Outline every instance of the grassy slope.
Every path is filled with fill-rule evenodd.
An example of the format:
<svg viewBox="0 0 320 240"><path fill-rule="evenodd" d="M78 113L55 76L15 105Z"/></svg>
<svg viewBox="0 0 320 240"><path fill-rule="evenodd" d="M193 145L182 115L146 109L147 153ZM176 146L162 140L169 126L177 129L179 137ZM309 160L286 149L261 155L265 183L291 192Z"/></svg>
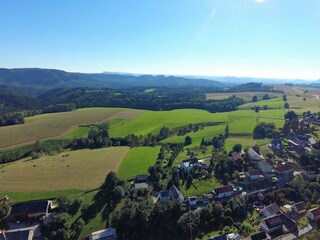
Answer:
<svg viewBox="0 0 320 240"><path fill-rule="evenodd" d="M247 109L251 109L251 107L256 106L262 107L266 105L270 109L275 109L284 108L284 103L285 103L282 98L278 97L279 98L273 98L268 100L264 100L256 102L251 102L240 106L239 109L243 110Z"/></svg>
<svg viewBox="0 0 320 240"><path fill-rule="evenodd" d="M75 189L82 189L84 190L96 188L102 183L106 175L110 171L116 171L120 165L122 160L128 151L129 147L113 147L111 148L107 148L95 150L88 150L88 149L69 152L64 153L53 156L49 156L34 160L30 159L22 160L4 165L0 171L1 191L19 192L34 192L60 190ZM61 155L65 155L69 154L68 158Z"/></svg>
<svg viewBox="0 0 320 240"><path fill-rule="evenodd" d="M131 119L142 113L142 111L137 110L105 108L88 108L86 109L80 109L70 112L47 114L43 114L27 118L26 119L26 124L3 127L0 128L0 148L14 146L14 145L30 143L39 139L43 139L57 137L67 133L78 125L83 125L92 123L96 123L109 120L114 118Z"/></svg>
<svg viewBox="0 0 320 240"><path fill-rule="evenodd" d="M147 173L148 167L154 164L157 158L158 152L159 154L160 147L137 147L135 148L131 148L127 154L122 162L121 166L119 168L118 173L119 177L125 178L126 179L134 176L140 174Z"/></svg>

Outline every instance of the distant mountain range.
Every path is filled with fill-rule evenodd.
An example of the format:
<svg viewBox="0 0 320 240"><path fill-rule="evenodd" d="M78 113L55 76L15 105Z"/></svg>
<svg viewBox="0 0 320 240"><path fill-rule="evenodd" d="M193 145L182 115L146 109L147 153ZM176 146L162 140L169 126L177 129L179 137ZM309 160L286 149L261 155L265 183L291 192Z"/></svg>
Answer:
<svg viewBox="0 0 320 240"><path fill-rule="evenodd" d="M96 87L119 88L144 87L210 87L223 88L231 85L229 84L225 84L218 81L203 79L194 79L183 77L156 75L142 75L111 73L94 73L90 74L86 73L82 73L66 72L61 70L45 69L32 68L8 69L0 68L0 85L4 85L10 90L16 93L34 96L38 95L48 90L56 88L81 87Z"/></svg>
<svg viewBox="0 0 320 240"><path fill-rule="evenodd" d="M189 76L153 75L148 75L120 72L86 73L68 72L60 70L51 69L29 68L12 69L0 68L0 85L6 86L7 89L15 93L31 96L38 96L44 93L45 91L57 88L84 87L91 87L95 88L99 87L116 89L138 87L166 87L170 88L183 87L207 87L211 89L221 89L251 82L257 82L267 84L276 83L281 84L288 83L309 84L313 84L316 86L320 86L320 81L311 81L301 80L297 81L281 79L251 78L199 76Z"/></svg>

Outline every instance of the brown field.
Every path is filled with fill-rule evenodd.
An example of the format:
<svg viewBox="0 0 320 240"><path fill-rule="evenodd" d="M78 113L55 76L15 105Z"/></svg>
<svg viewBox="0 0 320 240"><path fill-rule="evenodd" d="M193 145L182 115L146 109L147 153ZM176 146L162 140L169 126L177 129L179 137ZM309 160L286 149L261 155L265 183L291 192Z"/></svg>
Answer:
<svg viewBox="0 0 320 240"><path fill-rule="evenodd" d="M72 130L75 126L81 125L90 124L108 121L108 120L117 118L126 119L132 119L144 112L143 111L126 109L98 108L89 108L85 109L80 109L70 112L47 114L38 115L26 119L26 124L10 126L0 128L0 149L2 148L28 144L32 144L34 141L48 139L60 136L65 134Z"/></svg>
<svg viewBox="0 0 320 240"><path fill-rule="evenodd" d="M112 147L95 150L89 150L87 149L62 153L58 155L48 156L33 160L30 158L24 159L8 164L2 165L0 169L0 173L1 191L18 192L34 192L60 190L74 189L89 190L99 187L106 175L110 171L117 171L122 161L129 149L128 147ZM68 155L68 157L62 157L62 155Z"/></svg>
<svg viewBox="0 0 320 240"><path fill-rule="evenodd" d="M268 92L233 92L229 93L206 93L206 99L217 99L217 100L221 99L225 99L231 96L236 95L236 96L241 98L250 99L250 101L252 97L256 95L258 96L258 95L262 97L263 95L268 94L272 97L278 96L282 96L283 94L284 93Z"/></svg>

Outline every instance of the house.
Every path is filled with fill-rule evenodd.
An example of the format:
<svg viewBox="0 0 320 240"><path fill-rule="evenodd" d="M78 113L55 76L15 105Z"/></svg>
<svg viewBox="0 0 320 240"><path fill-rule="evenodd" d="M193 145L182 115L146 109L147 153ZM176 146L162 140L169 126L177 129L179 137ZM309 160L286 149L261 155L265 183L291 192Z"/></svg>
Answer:
<svg viewBox="0 0 320 240"><path fill-rule="evenodd" d="M258 162L265 159L262 155L258 154L256 151L251 148L249 148L247 152L249 156L252 163Z"/></svg>
<svg viewBox="0 0 320 240"><path fill-rule="evenodd" d="M227 234L227 240L240 240L240 235L239 234L231 233L229 234Z"/></svg>
<svg viewBox="0 0 320 240"><path fill-rule="evenodd" d="M286 233L293 232L297 230L297 223L286 214L280 214L279 216L281 219L283 224L283 228L282 229L284 233Z"/></svg>
<svg viewBox="0 0 320 240"><path fill-rule="evenodd" d="M247 172L246 171L245 175L248 181L254 181L263 179L264 177L258 170L255 170Z"/></svg>
<svg viewBox="0 0 320 240"><path fill-rule="evenodd" d="M264 231L268 234L273 233L278 231L282 231L283 223L281 217L277 215L268 218L262 219L262 220L259 226L260 226L260 229Z"/></svg>
<svg viewBox="0 0 320 240"><path fill-rule="evenodd" d="M309 212L308 210L306 215L307 217L310 221L319 222L320 218L320 207L315 208L309 210Z"/></svg>
<svg viewBox="0 0 320 240"><path fill-rule="evenodd" d="M312 146L314 148L316 148L318 145L317 141L313 138L311 137L312 138L308 138L308 141L311 147Z"/></svg>
<svg viewBox="0 0 320 240"><path fill-rule="evenodd" d="M272 166L265 161L263 160L262 160L257 163L257 167L265 177L270 178L272 178L274 171Z"/></svg>
<svg viewBox="0 0 320 240"><path fill-rule="evenodd" d="M112 228L108 228L106 229L94 232L89 236L89 240L116 240L117 238L116 229Z"/></svg>
<svg viewBox="0 0 320 240"><path fill-rule="evenodd" d="M254 234L250 236L251 238L251 240L268 240L270 239L264 231L261 231L261 232Z"/></svg>
<svg viewBox="0 0 320 240"><path fill-rule="evenodd" d="M172 185L169 190L171 195L172 199L182 204L184 200L184 196L183 195L179 190L179 189L176 188L175 185Z"/></svg>
<svg viewBox="0 0 320 240"><path fill-rule="evenodd" d="M185 160L180 163L180 169L185 170L183 171L188 172L195 167L198 166L198 160L196 158L193 158Z"/></svg>
<svg viewBox="0 0 320 240"><path fill-rule="evenodd" d="M298 215L301 215L305 213L307 208L306 203L303 201L296 203L293 205L292 206L292 211Z"/></svg>
<svg viewBox="0 0 320 240"><path fill-rule="evenodd" d="M188 203L190 207L198 205L197 204L197 197L195 196L190 196L192 197L188 197Z"/></svg>
<svg viewBox="0 0 320 240"><path fill-rule="evenodd" d="M276 172L277 177L280 179L289 179L293 178L294 168L291 164L283 162L277 165L275 170Z"/></svg>
<svg viewBox="0 0 320 240"><path fill-rule="evenodd" d="M166 202L170 200L170 192L167 190L162 190L164 191L160 191L160 195L159 198L161 202Z"/></svg>
<svg viewBox="0 0 320 240"><path fill-rule="evenodd" d="M20 230L22 231L16 230L7 232L5 231L1 231L0 229L0 240L33 240L34 232L31 230Z"/></svg>
<svg viewBox="0 0 320 240"><path fill-rule="evenodd" d="M13 204L13 205L10 211L9 218L11 221L26 220L33 218L47 217L51 208L51 201L47 200L43 200L41 201L37 201L25 202Z"/></svg>
<svg viewBox="0 0 320 240"><path fill-rule="evenodd" d="M227 240L227 236L224 234L221 235L209 238L209 240Z"/></svg>
<svg viewBox="0 0 320 240"><path fill-rule="evenodd" d="M264 217L268 217L275 216L280 210L279 206L275 203L272 204L267 206L263 208L262 212L261 212Z"/></svg>
<svg viewBox="0 0 320 240"><path fill-rule="evenodd" d="M214 189L213 192L214 193L216 198L220 199L222 198L229 197L233 196L233 187L232 185L228 185L226 186L225 186L217 188Z"/></svg>
<svg viewBox="0 0 320 240"><path fill-rule="evenodd" d="M235 151L231 153L231 156L233 160L237 166L242 166L243 162L243 161L240 155L237 151Z"/></svg>
<svg viewBox="0 0 320 240"><path fill-rule="evenodd" d="M144 189L148 188L149 184L148 185L148 180L149 176L146 174L141 174L143 175L138 175L135 177L134 184L134 188L137 189Z"/></svg>

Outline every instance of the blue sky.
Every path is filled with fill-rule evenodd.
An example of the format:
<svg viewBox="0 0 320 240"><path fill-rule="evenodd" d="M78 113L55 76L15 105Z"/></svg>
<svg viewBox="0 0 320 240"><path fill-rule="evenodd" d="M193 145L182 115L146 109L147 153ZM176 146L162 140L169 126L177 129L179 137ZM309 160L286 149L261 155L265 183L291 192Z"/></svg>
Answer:
<svg viewBox="0 0 320 240"><path fill-rule="evenodd" d="M0 4L0 67L14 68L19 67L34 67L62 69L68 71L90 72L117 71L140 73L229 76L241 76L302 79L320 79L320 0L169 0L10 0L2 0Z"/></svg>

